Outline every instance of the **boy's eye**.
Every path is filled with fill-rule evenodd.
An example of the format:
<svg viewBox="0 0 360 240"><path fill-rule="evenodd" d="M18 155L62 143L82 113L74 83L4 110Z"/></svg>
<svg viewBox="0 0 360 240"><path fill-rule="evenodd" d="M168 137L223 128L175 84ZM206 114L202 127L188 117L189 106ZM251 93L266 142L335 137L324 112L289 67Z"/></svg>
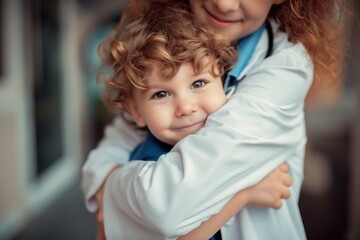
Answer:
<svg viewBox="0 0 360 240"><path fill-rule="evenodd" d="M166 91L161 91L154 93L152 97L152 99L159 99L170 96L170 93Z"/></svg>
<svg viewBox="0 0 360 240"><path fill-rule="evenodd" d="M191 86L191 89L194 89L202 87L206 85L206 82L203 80L198 80L194 82L193 82Z"/></svg>

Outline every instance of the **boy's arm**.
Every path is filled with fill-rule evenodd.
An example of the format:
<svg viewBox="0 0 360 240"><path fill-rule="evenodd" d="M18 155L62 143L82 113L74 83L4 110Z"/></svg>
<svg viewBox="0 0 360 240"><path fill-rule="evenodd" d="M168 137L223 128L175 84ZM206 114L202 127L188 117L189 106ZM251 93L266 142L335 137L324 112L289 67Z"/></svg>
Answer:
<svg viewBox="0 0 360 240"><path fill-rule="evenodd" d="M96 240L106 240L104 228L103 223L100 224L99 222L96 236Z"/></svg>
<svg viewBox="0 0 360 240"><path fill-rule="evenodd" d="M104 131L104 137L96 148L91 151L85 163L82 168L82 188L85 198L86 207L89 211L94 212L98 209L98 204L96 200L95 195L106 178L114 167L127 163L131 152L135 147L144 137L144 132L129 124L121 117L117 115L112 123L107 126Z"/></svg>
<svg viewBox="0 0 360 240"><path fill-rule="evenodd" d="M286 164L282 164L256 185L243 190L237 193L224 207L218 214L214 215L195 229L185 235L181 236L178 240L209 239L232 217L238 213L241 209L247 205L250 205L258 207L271 208L279 209L282 205L281 198L289 198L291 194L289 188L291 186L292 182L291 178L288 173L288 167Z"/></svg>

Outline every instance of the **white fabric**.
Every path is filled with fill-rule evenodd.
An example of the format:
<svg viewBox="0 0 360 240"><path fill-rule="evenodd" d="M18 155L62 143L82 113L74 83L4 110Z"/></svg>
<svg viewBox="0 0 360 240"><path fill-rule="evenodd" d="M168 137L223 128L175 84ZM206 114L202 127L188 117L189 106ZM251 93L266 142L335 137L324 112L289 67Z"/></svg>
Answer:
<svg viewBox="0 0 360 240"><path fill-rule="evenodd" d="M204 128L194 135L188 136L177 144L171 152L163 156L156 162L135 161L125 164L123 168L111 174L106 183L104 198L105 233L108 239L174 239L199 226L200 223L219 211L230 199L238 191L255 184L283 162L288 163L293 181L291 198L283 202L283 206L280 210L246 207L226 224L222 229L223 239L272 240L306 239L298 206L298 200L303 177L303 164L306 139L303 107L305 97L313 79L313 65L303 46L288 42L286 34L279 31L276 25L272 23L274 30L274 50L273 55L264 60L268 44L267 35L263 34L246 70L246 77L239 85L237 91L221 109L209 117ZM97 206L92 204L92 197L103 181L106 174L114 165L126 163L130 150L142 139L129 127L118 120L105 134L105 140L98 148L92 151L83 169L83 187L88 208L94 212Z"/></svg>

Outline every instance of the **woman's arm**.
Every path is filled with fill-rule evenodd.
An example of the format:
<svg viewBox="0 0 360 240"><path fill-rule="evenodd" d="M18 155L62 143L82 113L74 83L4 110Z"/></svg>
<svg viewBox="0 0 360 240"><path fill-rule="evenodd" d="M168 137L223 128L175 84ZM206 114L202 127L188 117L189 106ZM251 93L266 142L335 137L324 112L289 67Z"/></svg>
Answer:
<svg viewBox="0 0 360 240"><path fill-rule="evenodd" d="M241 209L247 205L266 208L280 208L282 204L281 200L289 198L291 194L289 188L292 182L291 178L288 174L288 165L283 164L275 170L253 187L250 187L239 192L226 204L222 210L203 223L197 228L177 239L180 240L209 239L232 217L238 213Z"/></svg>
<svg viewBox="0 0 360 240"><path fill-rule="evenodd" d="M288 161L292 174L296 174L299 181L295 186L295 198L297 199L302 176L302 159L295 160L294 153L301 152L305 148L306 140L303 107L303 102L312 80L312 64L302 47L298 46L281 51L259 64L256 70L247 76L239 86L238 90L220 110L208 117L205 127L194 135L190 135L179 142L170 153L164 155L156 162L132 162L125 165L118 171L111 174L105 185L105 192L104 197L105 223L107 216L110 221L117 217L115 209L120 209L129 218L146 228L161 232L167 236L181 236L197 227L211 216L219 212L225 205L239 190L244 189L257 183L278 166L282 163ZM105 230L107 234L115 233L119 229L105 224Z"/></svg>
<svg viewBox="0 0 360 240"><path fill-rule="evenodd" d="M208 239L212 236L232 217L236 214L244 207L248 205L265 208L279 208L283 205L281 200L289 198L291 194L289 188L292 184L292 180L288 172L288 167L286 164L282 164L257 184L254 186L243 190L237 193L225 206L222 210L203 223L197 228L177 239L179 240ZM96 215L98 222L97 240L107 239L105 237L102 206L103 202L103 185L96 195L100 208ZM119 168L115 168L114 171Z"/></svg>
<svg viewBox="0 0 360 240"><path fill-rule="evenodd" d="M300 45L277 52L257 66L241 83L238 90L223 108L209 117L204 128L194 135L189 136L178 143L170 153L163 156L156 162L132 162L125 165L119 170L111 174L105 185L104 201L105 231L108 236L116 238L121 225L139 224L145 229L150 229L154 232L160 232L166 236L181 236L197 227L211 216L219 212L238 191L254 185L282 163L288 161L292 174L297 176L298 181L293 188L296 202L300 188L302 173L302 160L301 153L305 146L306 141L303 108L304 99L312 80L312 63ZM117 209L121 212L122 216L132 220L120 219ZM117 224L106 224L106 219L113 222L117 219Z"/></svg>

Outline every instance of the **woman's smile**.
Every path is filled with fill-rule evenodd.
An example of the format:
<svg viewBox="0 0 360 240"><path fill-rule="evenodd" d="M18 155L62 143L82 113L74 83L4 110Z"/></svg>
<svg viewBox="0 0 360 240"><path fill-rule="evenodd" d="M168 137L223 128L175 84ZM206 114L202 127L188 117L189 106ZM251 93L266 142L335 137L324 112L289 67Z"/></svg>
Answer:
<svg viewBox="0 0 360 240"><path fill-rule="evenodd" d="M212 24L215 27L221 28L228 27L232 25L242 21L242 19L236 20L229 20L222 17L216 15L212 13L208 10L205 7L204 9L207 14L208 22L208 23Z"/></svg>

